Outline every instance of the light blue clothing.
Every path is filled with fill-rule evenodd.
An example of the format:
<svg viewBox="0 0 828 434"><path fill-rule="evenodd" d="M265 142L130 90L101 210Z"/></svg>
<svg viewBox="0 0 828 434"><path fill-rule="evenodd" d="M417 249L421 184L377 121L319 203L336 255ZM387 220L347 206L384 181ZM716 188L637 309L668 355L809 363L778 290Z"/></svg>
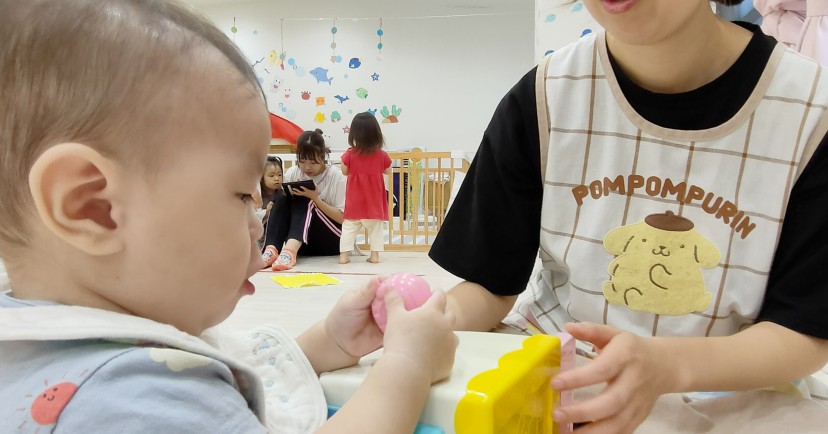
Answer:
<svg viewBox="0 0 828 434"><path fill-rule="evenodd" d="M215 358L147 341L131 339L90 339L18 340L7 338L0 341L0 433L26 434L31 433L264 433L268 431L252 409L250 385L239 385L239 381L247 382L251 376L239 376L239 369ZM0 294L0 315L10 315L37 305L32 311L51 307L51 303L21 301L13 298L8 293ZM82 317L77 329L83 329Z"/></svg>
<svg viewBox="0 0 828 434"><path fill-rule="evenodd" d="M158 433L165 432L188 433L267 433L237 389L233 375L228 366L215 360L174 349L151 348L104 340L79 340L75 341L52 341L0 342L0 404L0 432L7 433ZM11 308L33 305L2 294L0 298L0 307ZM188 360L178 366L162 359L166 355Z"/></svg>

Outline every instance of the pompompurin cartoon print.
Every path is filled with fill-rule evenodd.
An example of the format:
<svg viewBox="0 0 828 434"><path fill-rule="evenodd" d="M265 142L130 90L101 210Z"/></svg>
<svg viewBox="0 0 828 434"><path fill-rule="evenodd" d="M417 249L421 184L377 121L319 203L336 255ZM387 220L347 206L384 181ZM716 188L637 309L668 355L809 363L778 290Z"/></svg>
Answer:
<svg viewBox="0 0 828 434"><path fill-rule="evenodd" d="M713 268L719 263L721 255L716 246L694 229L694 224L690 220L667 211L666 213L649 215L641 222L620 227L608 232L603 241L605 250L616 256L609 266L610 280L603 283L602 292L610 304L625 305L634 310L664 315L680 315L705 311L710 303L712 295L706 288L701 268Z"/></svg>

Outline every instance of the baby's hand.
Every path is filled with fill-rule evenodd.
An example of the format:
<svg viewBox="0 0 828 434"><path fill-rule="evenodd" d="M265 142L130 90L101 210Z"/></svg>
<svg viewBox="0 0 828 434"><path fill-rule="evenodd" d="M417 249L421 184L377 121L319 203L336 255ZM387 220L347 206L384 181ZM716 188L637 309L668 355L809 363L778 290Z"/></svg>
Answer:
<svg viewBox="0 0 828 434"><path fill-rule="evenodd" d="M342 351L355 357L361 357L380 347L384 337L376 324L371 313L371 304L381 282L381 278L372 278L366 286L348 292L341 297L329 314L325 322L326 333L334 340Z"/></svg>
<svg viewBox="0 0 828 434"><path fill-rule="evenodd" d="M256 191L251 194L251 195L253 199L255 208L260 210L263 206L263 200L261 195L262 194L257 191Z"/></svg>
<svg viewBox="0 0 828 434"><path fill-rule="evenodd" d="M411 361L410 365L423 369L423 374L434 382L444 379L450 374L453 363L458 340L453 332L454 314L446 309L447 298L445 292L437 291L420 307L409 311L405 310L404 301L396 290L389 290L385 297L388 319L384 339L384 355L401 356Z"/></svg>
<svg viewBox="0 0 828 434"><path fill-rule="evenodd" d="M632 433L646 418L660 395L670 390L676 374L668 355L662 354L651 338L640 337L608 326L587 323L567 324L567 332L577 339L591 343L598 349L599 355L586 365L560 374L552 382L553 388L560 391L571 390L607 382L606 388L598 396L556 410L554 417L557 422L592 422L577 431L584 434L613 433Z"/></svg>

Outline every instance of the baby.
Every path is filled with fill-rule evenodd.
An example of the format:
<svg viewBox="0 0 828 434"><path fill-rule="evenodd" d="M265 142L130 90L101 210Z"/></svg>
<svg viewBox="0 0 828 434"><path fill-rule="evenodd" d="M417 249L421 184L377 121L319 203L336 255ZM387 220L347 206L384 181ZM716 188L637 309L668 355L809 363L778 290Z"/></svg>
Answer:
<svg viewBox="0 0 828 434"><path fill-rule="evenodd" d="M164 0L0 0L0 197L0 256L6 264L11 287L0 295L0 432L240 432L345 432L411 433L431 385L449 374L457 341L444 294L437 293L421 308L408 312L394 290L386 297L388 324L384 335L372 319L370 309L379 281L344 295L326 318L294 340L270 326L235 339L211 329L230 315L240 298L256 290L248 279L264 266L256 245L263 228L255 216L252 196L263 172L269 140L268 115L257 80L248 62L222 32L184 6ZM385 352L353 399L328 421L318 374L350 365L382 345ZM212 211L193 218L193 209L210 202Z"/></svg>

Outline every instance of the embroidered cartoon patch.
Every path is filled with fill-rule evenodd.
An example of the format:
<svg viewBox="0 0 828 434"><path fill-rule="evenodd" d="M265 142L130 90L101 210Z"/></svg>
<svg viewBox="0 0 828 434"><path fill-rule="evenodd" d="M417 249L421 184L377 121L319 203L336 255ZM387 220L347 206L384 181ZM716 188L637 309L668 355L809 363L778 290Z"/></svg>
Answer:
<svg viewBox="0 0 828 434"><path fill-rule="evenodd" d="M69 403L77 391L83 380L67 381L63 380L71 373L65 372L59 381L44 380L41 386L38 382L39 393L25 395L26 399L33 398L32 402L25 407L15 409L21 414L28 414L32 419L25 418L17 427L17 431L21 433L40 433L42 427L55 424L59 418L62 412ZM85 378L89 370L85 369L78 375L81 379ZM53 432L52 428L43 428L48 432Z"/></svg>
<svg viewBox="0 0 828 434"><path fill-rule="evenodd" d="M167 368L174 372L181 372L181 371L207 365L211 363L211 359L204 356L175 349L159 348L151 348L149 351L149 356L153 361L166 364Z"/></svg>
<svg viewBox="0 0 828 434"><path fill-rule="evenodd" d="M610 280L603 283L603 293L610 304L625 305L634 310L650 312L663 315L680 315L705 311L711 302L712 294L706 290L701 268L712 268L719 263L721 256L716 246L695 230L693 222L668 211L663 214L651 214L641 222L620 227L608 232L603 241L605 250L617 257L609 265Z"/></svg>

